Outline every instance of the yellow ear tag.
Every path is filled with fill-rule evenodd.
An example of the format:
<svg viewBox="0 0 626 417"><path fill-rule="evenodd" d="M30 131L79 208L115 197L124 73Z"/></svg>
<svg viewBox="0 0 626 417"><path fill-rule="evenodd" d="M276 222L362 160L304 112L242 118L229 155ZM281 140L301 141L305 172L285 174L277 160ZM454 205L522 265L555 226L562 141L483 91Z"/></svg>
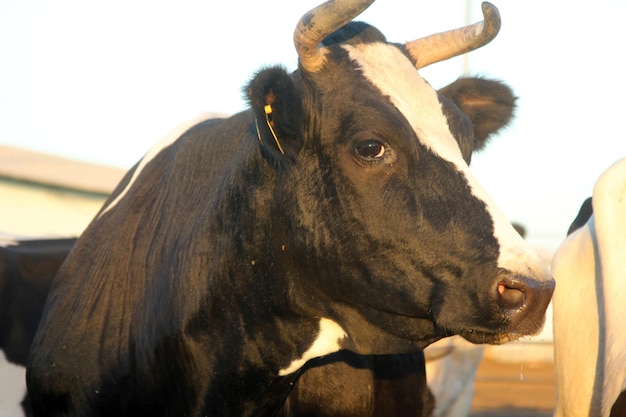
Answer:
<svg viewBox="0 0 626 417"><path fill-rule="evenodd" d="M264 105L264 109L266 117L266 121L275 141L280 152L284 155L284 152L282 147L276 135L272 125L272 120L270 120L270 116L271 116L273 111L271 105Z"/></svg>

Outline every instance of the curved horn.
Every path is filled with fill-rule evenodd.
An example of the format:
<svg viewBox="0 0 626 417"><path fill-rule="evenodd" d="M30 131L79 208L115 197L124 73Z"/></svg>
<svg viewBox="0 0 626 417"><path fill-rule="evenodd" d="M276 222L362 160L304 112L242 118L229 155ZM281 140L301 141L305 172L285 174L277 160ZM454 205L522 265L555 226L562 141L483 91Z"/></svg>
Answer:
<svg viewBox="0 0 626 417"><path fill-rule="evenodd" d="M418 69L434 63L442 61L479 48L493 40L500 30L501 22L500 16L497 7L485 1L482 5L482 10L484 17L484 21L467 26L452 30L435 34L406 43L405 46L415 61Z"/></svg>
<svg viewBox="0 0 626 417"><path fill-rule="evenodd" d="M376 0L329 0L306 13L299 21L294 33L294 41L301 65L306 70L312 72L316 72L324 66L326 49L320 47L319 45L326 36L348 23L372 4Z"/></svg>

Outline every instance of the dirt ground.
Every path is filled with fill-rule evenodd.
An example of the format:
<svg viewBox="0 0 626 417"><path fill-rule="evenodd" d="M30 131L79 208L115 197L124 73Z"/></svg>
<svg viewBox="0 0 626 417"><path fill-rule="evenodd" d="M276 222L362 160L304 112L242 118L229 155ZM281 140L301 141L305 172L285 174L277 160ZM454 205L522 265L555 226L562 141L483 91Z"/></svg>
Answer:
<svg viewBox="0 0 626 417"><path fill-rule="evenodd" d="M486 358L482 362L477 372L471 417L551 417L555 401L554 372L553 363L519 363L511 364L494 361Z"/></svg>

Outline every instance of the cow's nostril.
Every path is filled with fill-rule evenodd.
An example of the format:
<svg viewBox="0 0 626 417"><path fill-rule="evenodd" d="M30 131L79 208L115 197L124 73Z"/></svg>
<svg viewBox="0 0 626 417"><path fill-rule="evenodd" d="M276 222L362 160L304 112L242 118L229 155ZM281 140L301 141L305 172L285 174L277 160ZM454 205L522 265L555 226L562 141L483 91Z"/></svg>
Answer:
<svg viewBox="0 0 626 417"><path fill-rule="evenodd" d="M506 309L516 309L521 308L525 304L526 298L526 294L522 289L500 282L497 287L499 304Z"/></svg>

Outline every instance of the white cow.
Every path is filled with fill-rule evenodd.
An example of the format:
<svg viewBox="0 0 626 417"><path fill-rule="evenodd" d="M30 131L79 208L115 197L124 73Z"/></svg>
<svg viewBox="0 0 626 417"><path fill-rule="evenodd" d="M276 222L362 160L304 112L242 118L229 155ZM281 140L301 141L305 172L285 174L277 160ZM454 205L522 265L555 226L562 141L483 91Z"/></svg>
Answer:
<svg viewBox="0 0 626 417"><path fill-rule="evenodd" d="M553 275L557 283L553 298L555 359L557 402L554 417L602 417L626 415L626 394L616 404L616 400L626 387L626 158L617 162L601 175L594 187L592 200L593 214L584 226L571 234L555 253L552 265Z"/></svg>
<svg viewBox="0 0 626 417"><path fill-rule="evenodd" d="M435 409L432 417L467 417L470 413L473 398L475 374L481 362L485 348L484 345L477 345L469 343L459 336L452 336L438 341L425 349L427 383L435 399Z"/></svg>

